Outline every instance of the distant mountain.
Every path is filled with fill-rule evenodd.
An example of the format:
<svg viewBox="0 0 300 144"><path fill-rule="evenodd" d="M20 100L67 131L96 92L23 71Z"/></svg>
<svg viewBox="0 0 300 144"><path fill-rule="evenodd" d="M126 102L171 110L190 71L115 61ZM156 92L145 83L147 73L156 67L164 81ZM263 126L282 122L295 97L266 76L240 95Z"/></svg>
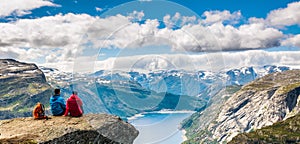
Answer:
<svg viewBox="0 0 300 144"><path fill-rule="evenodd" d="M144 88L150 90L158 92L158 93L163 92L171 93L177 95L182 95L197 96L201 95L207 99L212 95L216 93L216 91L210 94L204 95L213 85L217 85L220 87L216 88L219 90L223 87L233 85L244 85L260 77L270 73L279 72L284 71L292 69L285 66L280 66L268 65L261 67L241 67L243 68L224 70L219 72L201 71L197 71L193 72L182 70L169 70L151 71L147 73L138 72L134 71L127 72L121 71L115 71L101 70L91 74L85 74L71 73L61 72L55 69L40 67L47 77L49 81L58 81L61 83L69 83L73 81L87 80L88 79L98 81L96 80L109 81L115 81L134 82L140 85ZM215 88L217 86L213 86Z"/></svg>
<svg viewBox="0 0 300 144"><path fill-rule="evenodd" d="M33 108L37 102L42 102L47 106L49 102L49 99L52 94L52 89L50 85L46 81L46 79L42 71L34 64L30 64L21 62L11 59L0 59L0 106L0 119L6 119L15 117L26 116L31 116Z"/></svg>
<svg viewBox="0 0 300 144"><path fill-rule="evenodd" d="M233 85L243 85L252 81L257 78L272 72L289 70L291 68L278 66L268 65L270 66L256 67L244 67L237 69L231 69L218 72L200 71L192 72L181 70L167 70L151 71L146 73L131 71L130 72L101 70L94 73L72 73L62 72L56 69L41 67L40 68L45 74L49 83L54 87L62 87L62 95L66 98L70 95L72 90L78 91L84 102L89 105L84 107L85 112L100 113L98 112L110 113L121 116L123 118L134 115L134 114L146 111L161 110L161 109L194 110L199 111L204 109L209 103L213 96L220 92L225 87ZM151 97L153 102L145 104L143 102L150 100ZM186 103L186 107L182 105ZM187 102L188 99L192 102Z"/></svg>
<svg viewBox="0 0 300 144"><path fill-rule="evenodd" d="M290 70L279 73L273 73L257 79L241 87L241 89L234 93L224 92L220 95L215 95L211 102L213 104L207 107L204 111L195 114L183 123L183 127L187 129L189 140L184 143L206 142L206 143L230 141L233 137L240 133L252 131L267 126L271 125L276 122L284 120L300 112L300 96L300 70ZM208 123L202 120L210 119Z"/></svg>
<svg viewBox="0 0 300 144"><path fill-rule="evenodd" d="M177 110L195 110L204 109L206 102L200 98L186 95L177 95L169 93L158 93L154 91L148 90L142 87L138 84L134 82L118 81L111 81L99 80L95 81L92 79L84 79L86 80L74 81L69 84L60 85L56 83L56 86L60 86L62 92L61 93L63 97L68 98L72 91L72 90L76 90L78 93L80 98L83 100L85 113L108 113L120 116L121 118L126 119L126 118L142 112L157 111L164 109Z"/></svg>

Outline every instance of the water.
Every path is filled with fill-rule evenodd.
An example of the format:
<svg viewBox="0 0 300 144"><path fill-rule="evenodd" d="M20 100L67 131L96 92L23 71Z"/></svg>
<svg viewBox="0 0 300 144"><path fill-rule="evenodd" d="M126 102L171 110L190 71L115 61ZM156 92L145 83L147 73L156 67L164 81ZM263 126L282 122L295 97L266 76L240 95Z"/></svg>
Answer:
<svg viewBox="0 0 300 144"><path fill-rule="evenodd" d="M137 115L133 118L130 118L129 121L132 125L134 125L136 129L140 132L137 138L135 139L134 144L179 144L184 141L184 135L183 131L178 129L180 125L181 122L192 114L192 112L151 112L153 113L149 113Z"/></svg>

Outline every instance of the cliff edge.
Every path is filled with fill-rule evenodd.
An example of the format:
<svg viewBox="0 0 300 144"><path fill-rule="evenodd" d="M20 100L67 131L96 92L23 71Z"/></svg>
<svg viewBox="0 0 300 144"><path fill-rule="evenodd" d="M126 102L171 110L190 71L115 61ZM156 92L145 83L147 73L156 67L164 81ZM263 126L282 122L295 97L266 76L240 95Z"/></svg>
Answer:
<svg viewBox="0 0 300 144"><path fill-rule="evenodd" d="M18 118L0 121L0 143L110 143L121 143L128 144L132 143L137 136L139 132L131 125L121 120L119 117L105 114L88 114L78 118L68 117L51 117L51 119L45 120L33 120L33 118Z"/></svg>

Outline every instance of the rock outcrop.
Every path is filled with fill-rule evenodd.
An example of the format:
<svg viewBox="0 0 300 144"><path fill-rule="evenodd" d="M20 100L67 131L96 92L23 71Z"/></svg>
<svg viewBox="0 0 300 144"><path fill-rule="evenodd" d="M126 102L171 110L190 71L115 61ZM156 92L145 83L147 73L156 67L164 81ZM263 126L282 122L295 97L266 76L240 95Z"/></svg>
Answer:
<svg viewBox="0 0 300 144"><path fill-rule="evenodd" d="M32 110L34 106L37 102L42 102L47 106L49 99L52 94L52 90L51 86L47 83L44 75L42 71L38 69L38 67L34 64L30 64L21 62L11 59L0 59L0 115L0 119L7 119L17 117L28 116L32 116Z"/></svg>
<svg viewBox="0 0 300 144"><path fill-rule="evenodd" d="M247 133L240 134L233 138L229 143L233 144L250 143L300 143L300 114L297 115L292 117L287 119L288 120L278 122L270 126L269 126Z"/></svg>
<svg viewBox="0 0 300 144"><path fill-rule="evenodd" d="M194 141L211 142L228 142L239 133L248 132L261 128L286 119L300 112L300 107L300 70L290 70L285 72L269 74L250 83L244 86L230 97L226 102L221 105L219 113L214 117L209 117L212 119L210 124L206 125L206 127L196 127L193 125L189 126L193 128L193 133L198 133L190 137ZM202 116L206 116L200 114L198 118L194 118L194 121L203 119ZM187 141L187 143L192 142L192 141ZM205 109L203 113L205 113Z"/></svg>
<svg viewBox="0 0 300 144"><path fill-rule="evenodd" d="M33 120L33 118L18 118L7 120L0 120L0 143L18 143L22 142L33 143L109 143L121 143L128 144L132 143L137 136L138 132L133 126L121 120L119 117L105 114L89 114L79 118L67 117L51 117L51 119L45 120Z"/></svg>

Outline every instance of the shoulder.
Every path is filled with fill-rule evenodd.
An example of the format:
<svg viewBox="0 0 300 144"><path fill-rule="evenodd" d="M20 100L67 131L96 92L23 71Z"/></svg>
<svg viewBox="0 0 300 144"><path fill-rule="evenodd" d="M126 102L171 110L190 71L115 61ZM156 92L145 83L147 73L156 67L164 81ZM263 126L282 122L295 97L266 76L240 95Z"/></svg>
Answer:
<svg viewBox="0 0 300 144"><path fill-rule="evenodd" d="M65 99L61 96L59 96L58 98L59 100L63 100Z"/></svg>

